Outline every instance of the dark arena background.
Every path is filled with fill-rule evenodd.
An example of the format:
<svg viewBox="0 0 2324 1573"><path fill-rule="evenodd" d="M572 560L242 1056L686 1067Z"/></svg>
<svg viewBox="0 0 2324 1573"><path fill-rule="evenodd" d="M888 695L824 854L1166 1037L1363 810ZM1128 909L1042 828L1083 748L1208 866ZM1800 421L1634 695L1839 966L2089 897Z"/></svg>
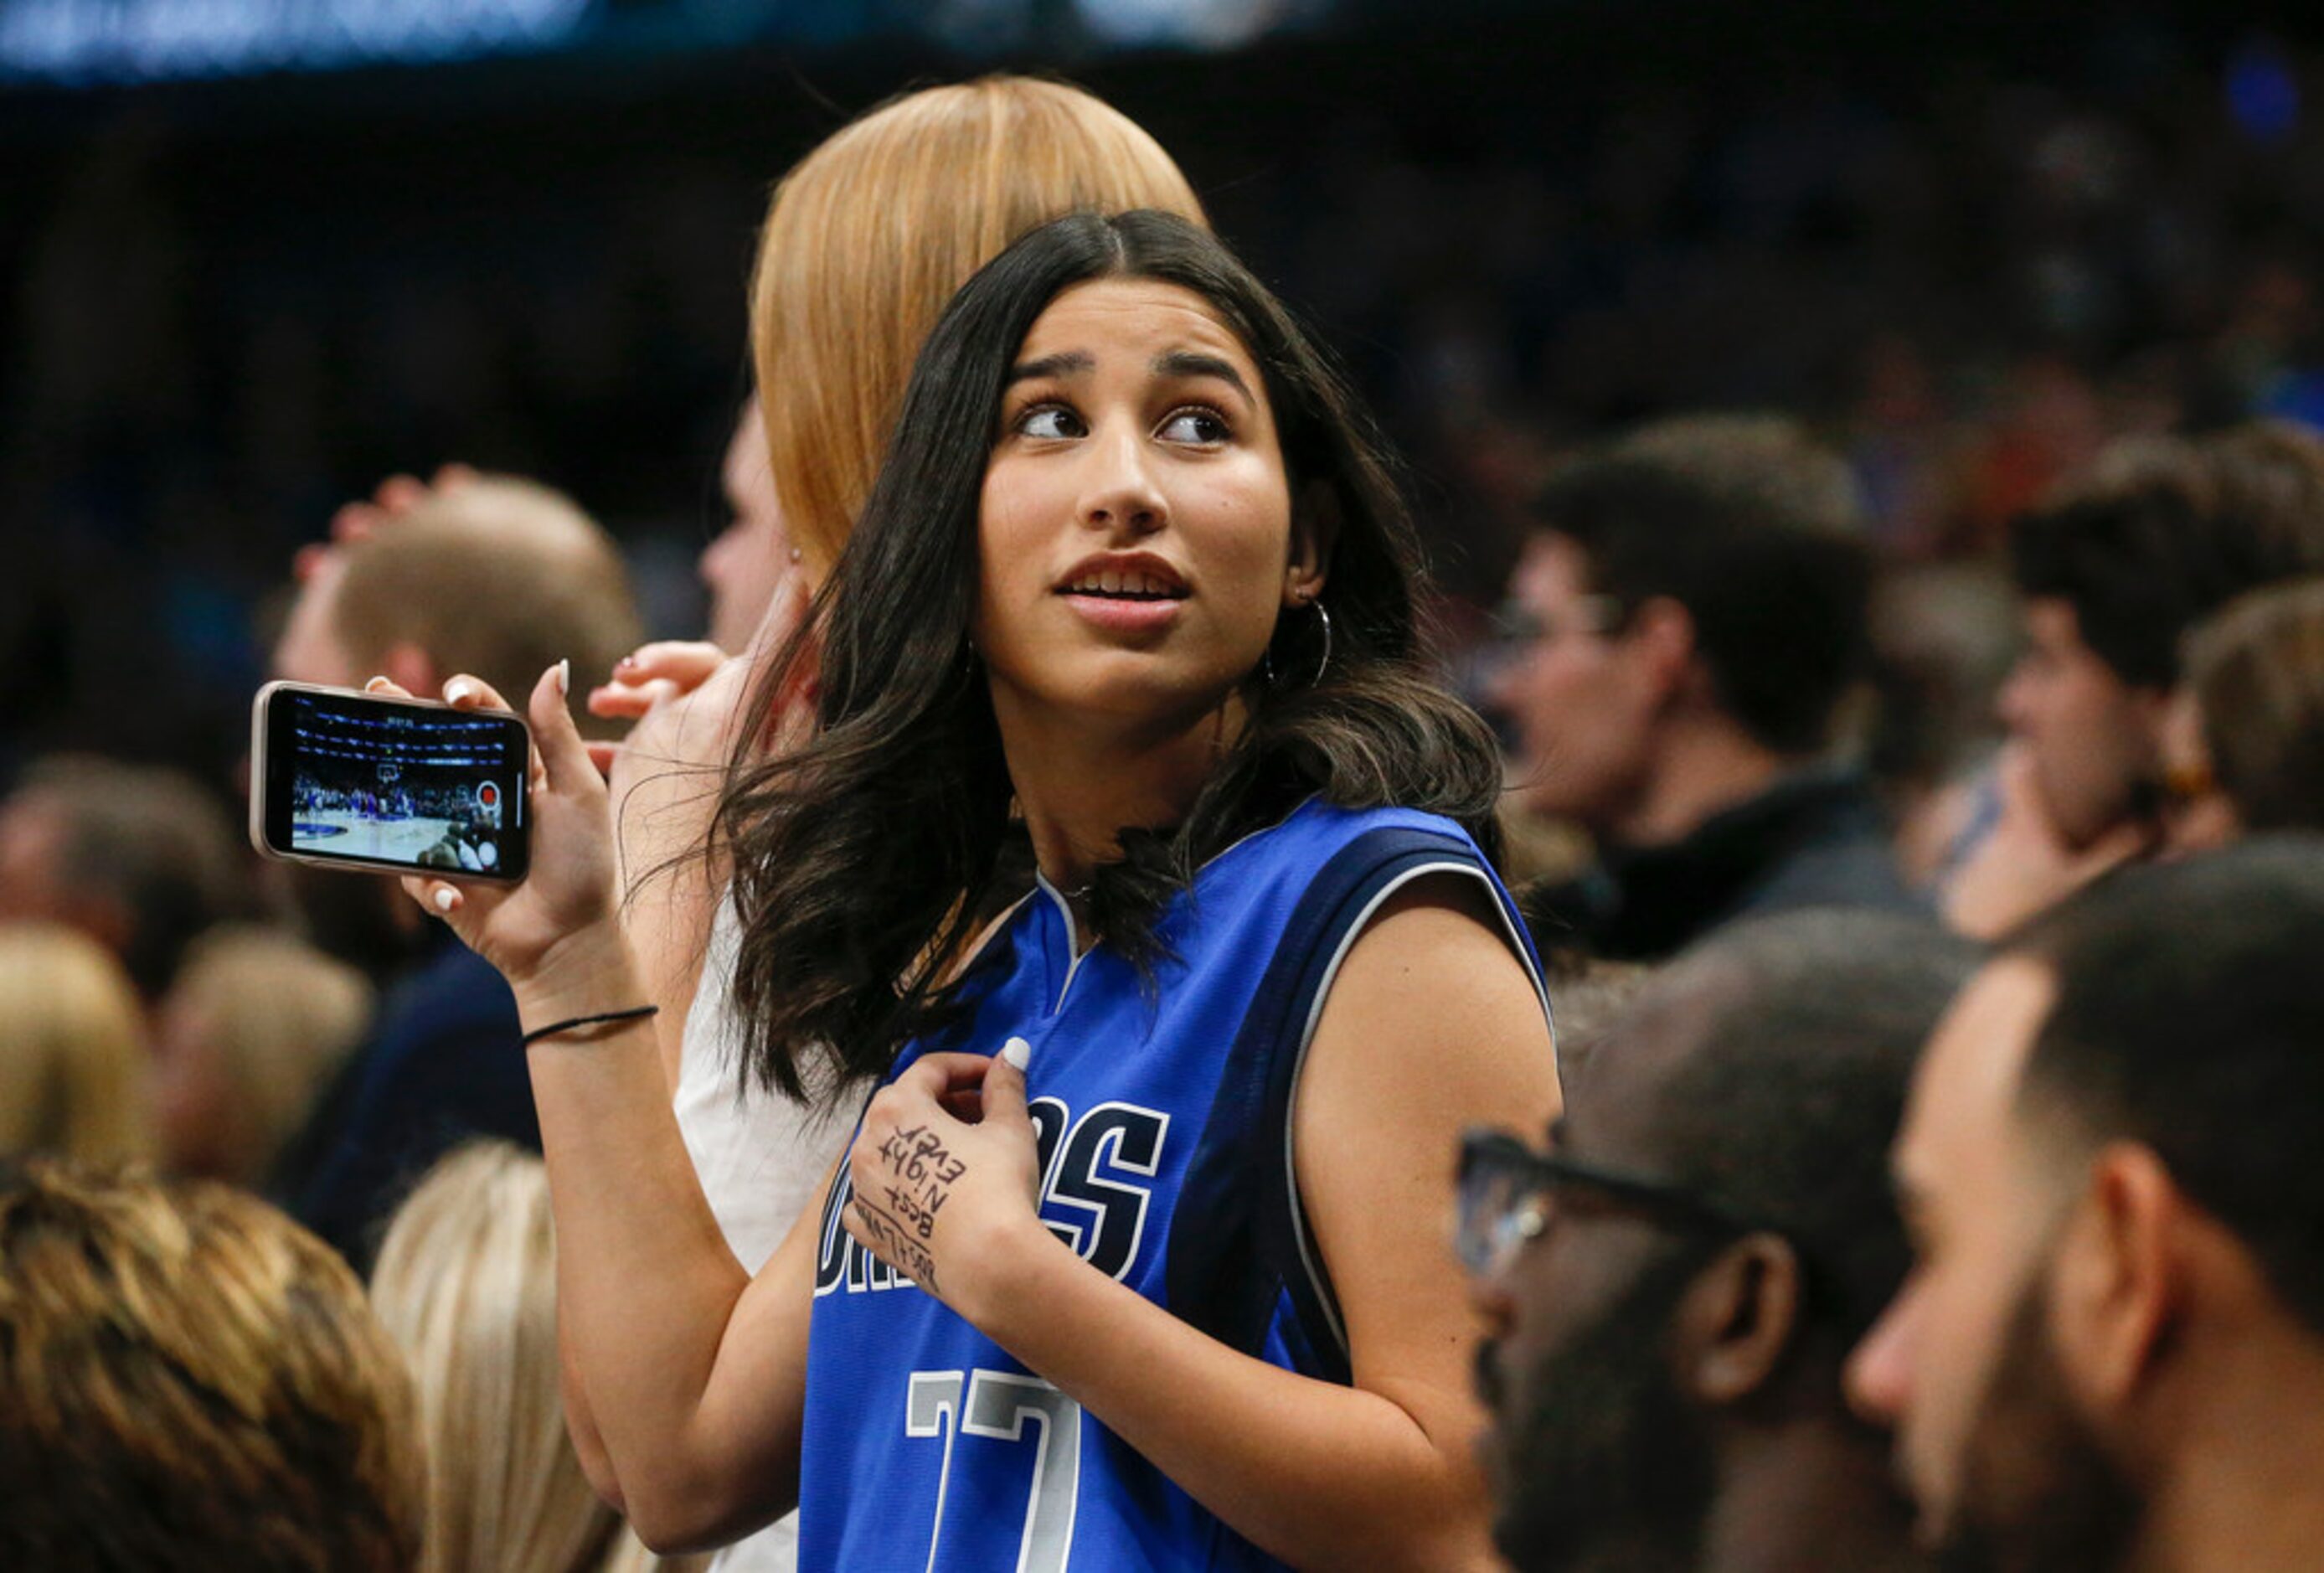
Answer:
<svg viewBox="0 0 2324 1573"><path fill-rule="evenodd" d="M1222 232L1351 364L1407 456L1446 591L1454 649L1478 638L1512 556L1519 505L1546 466L1579 439L1665 411L1748 407L1800 412L1849 452L1898 561L1979 562L2009 513L2116 432L2324 409L2316 293L2324 154L2315 12L1905 1L1883 5L1359 0L0 0L0 771L66 747L187 764L209 782L230 780L295 549L383 476L458 459L549 479L601 517L630 550L658 633L699 629L693 557L720 524L715 460L745 387L744 280L770 183L845 117L908 86L1004 67L1054 71L1091 87L1151 129L1188 171Z"/></svg>

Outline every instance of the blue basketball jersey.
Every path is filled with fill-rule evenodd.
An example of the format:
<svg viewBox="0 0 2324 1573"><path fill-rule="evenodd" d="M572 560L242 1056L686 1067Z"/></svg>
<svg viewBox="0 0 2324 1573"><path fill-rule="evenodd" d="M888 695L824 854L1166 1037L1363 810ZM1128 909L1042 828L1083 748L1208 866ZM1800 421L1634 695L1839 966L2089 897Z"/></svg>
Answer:
<svg viewBox="0 0 2324 1573"><path fill-rule="evenodd" d="M1349 1360L1331 1285L1310 1240L1294 1180L1291 1112L1302 1060L1339 964L1374 911L1413 878L1450 871L1489 887L1510 943L1540 988L1538 966L1514 904L1471 839L1447 819L1404 810L1345 810L1311 798L1286 819L1216 856L1161 915L1157 932L1174 953L1145 990L1134 968L1100 944L1079 957L1068 906L1046 884L1016 911L969 974L959 1023L908 1047L897 1069L928 1051L996 1053L1012 1035L1031 1044L1027 1091L1041 1160L1043 1219L1086 1261L1231 1346L1289 1370L1344 1384ZM1245 1570L1281 1566L1224 1525L1070 1400L852 1240L838 1222L844 1177L823 1212L805 1409L800 1561L802 1570Z"/></svg>

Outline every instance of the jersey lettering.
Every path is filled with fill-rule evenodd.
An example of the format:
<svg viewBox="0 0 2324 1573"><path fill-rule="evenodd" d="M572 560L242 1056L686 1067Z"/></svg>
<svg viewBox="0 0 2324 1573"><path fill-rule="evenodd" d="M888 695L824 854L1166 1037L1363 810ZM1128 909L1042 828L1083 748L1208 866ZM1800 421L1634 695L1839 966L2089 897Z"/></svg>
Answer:
<svg viewBox="0 0 2324 1573"><path fill-rule="evenodd" d="M1042 1209L1051 1232L1111 1278L1125 1279L1137 1260L1169 1123L1168 1114L1118 1101L1102 1104L1075 1121L1063 1101L1045 1096L1028 1105L1042 1175ZM844 1169L822 1214L815 1292L818 1297L844 1288L849 1294L889 1290L909 1282L846 1234L839 1217L852 1193L852 1180Z"/></svg>
<svg viewBox="0 0 2324 1573"><path fill-rule="evenodd" d="M1047 1192L1047 1199L1081 1214L1088 1220L1086 1227L1052 1220L1050 1228L1093 1265L1115 1279L1123 1278L1136 1260L1152 1188L1112 1177L1122 1173L1150 1180L1156 1176L1169 1116L1159 1112L1121 1103L1107 1103L1089 1111L1075 1123L1065 1143Z"/></svg>

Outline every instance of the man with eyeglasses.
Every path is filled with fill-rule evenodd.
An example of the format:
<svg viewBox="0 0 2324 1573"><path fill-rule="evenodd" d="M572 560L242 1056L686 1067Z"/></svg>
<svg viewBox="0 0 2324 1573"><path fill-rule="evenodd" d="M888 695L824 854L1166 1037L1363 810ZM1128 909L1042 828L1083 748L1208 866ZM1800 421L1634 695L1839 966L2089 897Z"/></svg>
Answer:
<svg viewBox="0 0 2324 1573"><path fill-rule="evenodd" d="M1910 1512L1888 1479L1886 1438L1849 1413L1840 1384L1843 1359L1901 1280L1908 1255L1882 1169L1917 1050L1972 963L1967 948L1927 922L1893 914L1812 911L1740 923L1689 951L1652 981L1609 1033L1566 1054L1565 1110L1543 1152L1506 1133L1472 1133L1462 1155L1459 1240L1489 1334L1478 1359L1480 1391L1494 1417L1485 1449L1497 1498L1496 1541L1518 1573L1873 1572L1921 1567L1909 1543Z"/></svg>
<svg viewBox="0 0 2324 1573"><path fill-rule="evenodd" d="M1649 426L1559 473L1536 506L1541 523L1515 575L1501 631L1507 653L1487 696L1514 736L1513 784L1528 812L1580 825L1597 842L1599 864L1580 880L1535 892L1526 903L1545 949L1574 946L1608 958L1657 959L1734 917L1816 905L1910 906L1890 852L1887 825L1861 773L1833 759L1836 717L1868 673L1870 559L1860 504L1849 467L1787 419L1699 416Z"/></svg>
<svg viewBox="0 0 2324 1573"><path fill-rule="evenodd" d="M2051 912L1984 967L1943 1019L1918 1073L1893 1163L1917 1260L1906 1286L1850 1363L1849 1391L1868 1412L1896 1427L1898 1467L1920 1504L1922 1534L1956 1568L2012 1573L2261 1573L2324 1568L2324 1167L2315 1153L2324 1102L2324 839L2285 837L2255 840L2179 864L2129 869Z"/></svg>

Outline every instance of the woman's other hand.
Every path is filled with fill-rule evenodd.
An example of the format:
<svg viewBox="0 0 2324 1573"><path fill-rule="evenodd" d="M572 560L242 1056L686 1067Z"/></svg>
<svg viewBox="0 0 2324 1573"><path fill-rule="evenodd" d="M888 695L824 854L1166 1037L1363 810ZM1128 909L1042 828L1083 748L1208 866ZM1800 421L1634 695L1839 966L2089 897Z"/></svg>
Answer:
<svg viewBox="0 0 2324 1573"><path fill-rule="evenodd" d="M1005 1051L998 1058L953 1053L923 1056L872 1098L847 1161L853 1196L841 1216L849 1234L874 1254L975 1324L989 1296L1010 1278L1010 1264L1025 1246L1052 1240L1038 1215L1038 1161L1034 1129L1028 1112L1024 1069Z"/></svg>

